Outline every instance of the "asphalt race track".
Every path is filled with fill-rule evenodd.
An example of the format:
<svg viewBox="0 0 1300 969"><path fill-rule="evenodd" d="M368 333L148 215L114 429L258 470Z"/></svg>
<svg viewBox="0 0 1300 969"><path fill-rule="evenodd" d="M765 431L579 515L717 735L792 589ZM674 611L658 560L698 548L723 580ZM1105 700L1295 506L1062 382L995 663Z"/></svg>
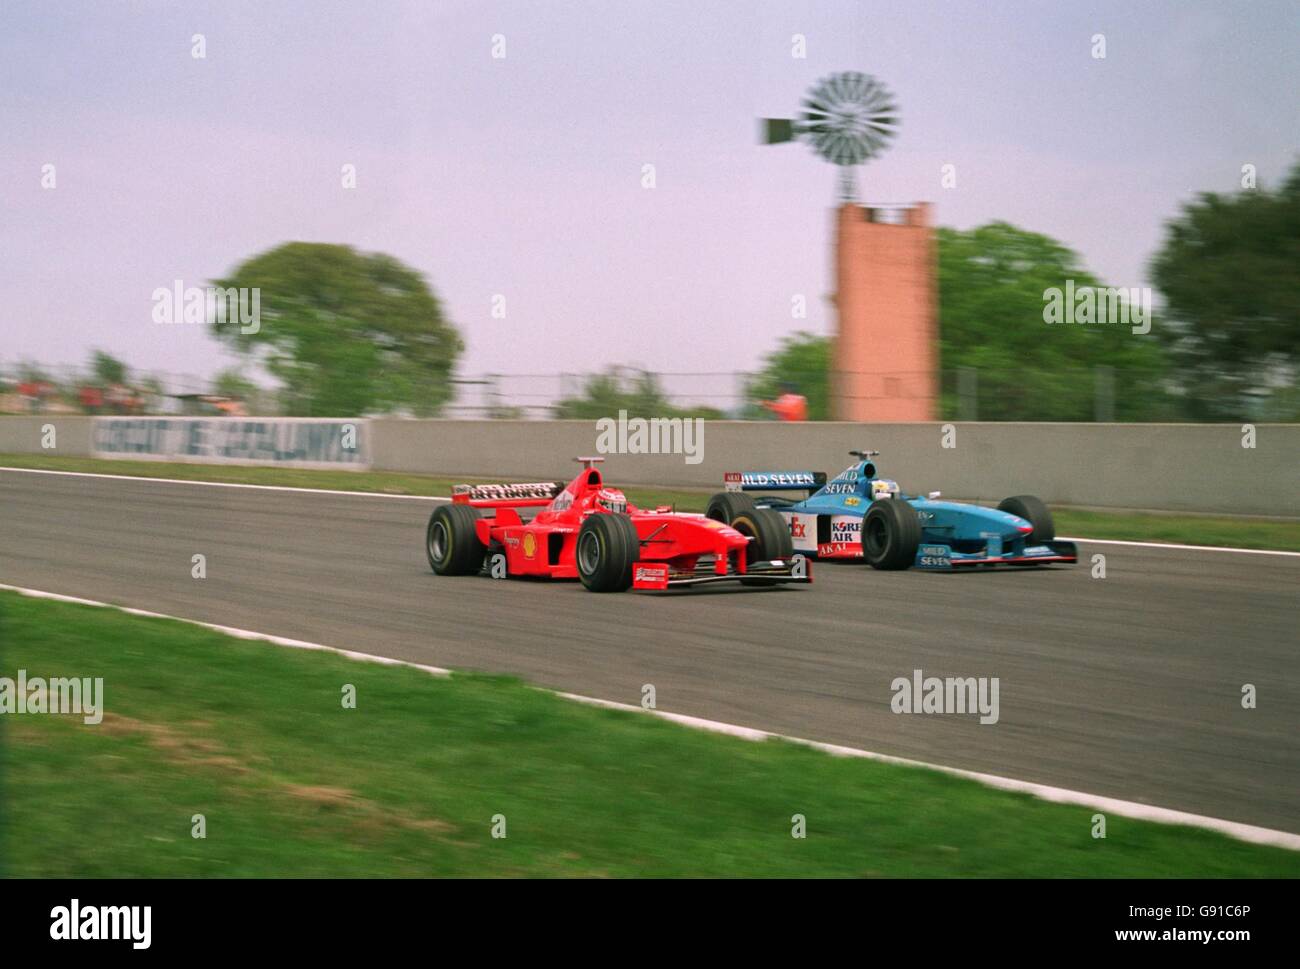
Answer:
<svg viewBox="0 0 1300 969"><path fill-rule="evenodd" d="M0 583L89 598L440 666L514 673L540 685L636 704L644 684L654 684L661 709L1300 833L1300 634L1300 557L1082 544L1080 567L963 574L878 573L853 564L817 564L812 587L594 595L577 584L435 577L425 561L422 538L433 502L0 471ZM898 715L890 711L891 681L920 667L927 675L1000 678L1000 721L983 727L976 716ZM1258 709L1243 711L1239 696L1245 682L1258 688ZM1107 578L1093 579L1087 561L1095 551L1106 555ZM207 556L207 579L191 578L193 554Z"/></svg>

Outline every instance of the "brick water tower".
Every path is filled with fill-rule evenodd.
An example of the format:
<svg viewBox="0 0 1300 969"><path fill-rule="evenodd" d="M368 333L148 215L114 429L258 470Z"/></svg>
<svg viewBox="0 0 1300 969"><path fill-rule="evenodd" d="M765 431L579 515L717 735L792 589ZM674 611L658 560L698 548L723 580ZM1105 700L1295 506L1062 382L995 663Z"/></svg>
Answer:
<svg viewBox="0 0 1300 969"><path fill-rule="evenodd" d="M835 269L837 323L831 359L831 409L833 419L880 422L932 421L938 418L937 247L928 203L886 207L842 203L836 212Z"/></svg>
<svg viewBox="0 0 1300 969"><path fill-rule="evenodd" d="M840 167L840 198L835 225L835 268L837 320L830 373L832 418L857 421L926 421L938 418L937 256L929 205L864 206L857 203L853 169L879 154L897 131L898 113L892 95L878 79L858 72L843 72L820 80L803 100L804 112L796 119L764 119L764 140L769 144L799 140L809 143L817 154Z"/></svg>

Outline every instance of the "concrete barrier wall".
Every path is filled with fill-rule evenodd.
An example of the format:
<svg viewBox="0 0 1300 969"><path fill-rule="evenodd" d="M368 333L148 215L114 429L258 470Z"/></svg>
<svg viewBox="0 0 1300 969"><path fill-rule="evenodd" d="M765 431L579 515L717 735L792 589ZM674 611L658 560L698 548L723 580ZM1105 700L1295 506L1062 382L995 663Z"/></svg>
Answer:
<svg viewBox="0 0 1300 969"><path fill-rule="evenodd" d="M940 490L948 497L996 502L1009 494L1034 493L1050 503L1092 507L1300 517L1300 425L1257 425L1255 448L1242 448L1242 425L1025 423L883 424L837 423L705 422L699 463L689 464L681 454L608 454L603 469L612 483L720 489L723 472L731 470L823 470L834 473L850 463L849 448L880 449L879 467L909 492ZM597 454L598 430L594 421L427 421L377 419L369 422L371 465L376 469L483 478L546 480L571 476L574 455ZM0 452L87 456L92 452L90 419L79 416L0 417ZM57 450L41 447L41 427L49 422L57 427ZM955 447L944 448L944 427L953 428Z"/></svg>
<svg viewBox="0 0 1300 969"><path fill-rule="evenodd" d="M880 449L879 467L908 492L939 490L949 497L995 501L1012 494L1035 493L1050 503L1107 508L1171 510L1300 517L1300 425L1257 425L1255 448L1243 448L1242 425L1025 423L885 424L834 423L705 422L700 464L687 464L682 455L608 454L603 469L613 483L709 488L720 485L724 471L796 469L835 472L850 464L850 448ZM372 455L374 468L470 477L544 479L567 477L573 469L572 456L597 453L598 428L592 421L377 421L372 422ZM944 448L944 427L953 428L956 447Z"/></svg>
<svg viewBox="0 0 1300 969"><path fill-rule="evenodd" d="M52 455L84 457L89 455L91 450L92 417L45 414L44 415L0 417L0 454L18 454L41 453ZM53 426L55 448L49 449L43 446L43 428L47 425Z"/></svg>

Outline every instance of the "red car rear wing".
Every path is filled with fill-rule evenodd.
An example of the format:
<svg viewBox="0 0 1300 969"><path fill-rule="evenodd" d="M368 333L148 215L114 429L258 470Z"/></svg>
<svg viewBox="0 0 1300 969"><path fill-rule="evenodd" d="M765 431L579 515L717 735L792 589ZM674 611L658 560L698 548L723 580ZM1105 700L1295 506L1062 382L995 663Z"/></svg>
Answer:
<svg viewBox="0 0 1300 969"><path fill-rule="evenodd" d="M565 482L553 481L549 482L520 483L458 484L452 488L452 502L483 508L524 507L546 506L567 487Z"/></svg>

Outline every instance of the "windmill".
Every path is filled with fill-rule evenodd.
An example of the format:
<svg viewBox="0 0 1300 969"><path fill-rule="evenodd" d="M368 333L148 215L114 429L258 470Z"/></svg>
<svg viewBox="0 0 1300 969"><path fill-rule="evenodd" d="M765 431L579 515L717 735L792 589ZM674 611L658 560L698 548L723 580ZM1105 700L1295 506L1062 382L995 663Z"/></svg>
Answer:
<svg viewBox="0 0 1300 969"><path fill-rule="evenodd" d="M881 153L897 131L899 119L892 93L876 77L858 72L842 72L824 77L813 86L803 100L804 111L798 119L763 119L762 138L767 145L800 140L807 141L816 153L841 168L840 191L842 202L854 201L856 194L853 167L862 164Z"/></svg>

